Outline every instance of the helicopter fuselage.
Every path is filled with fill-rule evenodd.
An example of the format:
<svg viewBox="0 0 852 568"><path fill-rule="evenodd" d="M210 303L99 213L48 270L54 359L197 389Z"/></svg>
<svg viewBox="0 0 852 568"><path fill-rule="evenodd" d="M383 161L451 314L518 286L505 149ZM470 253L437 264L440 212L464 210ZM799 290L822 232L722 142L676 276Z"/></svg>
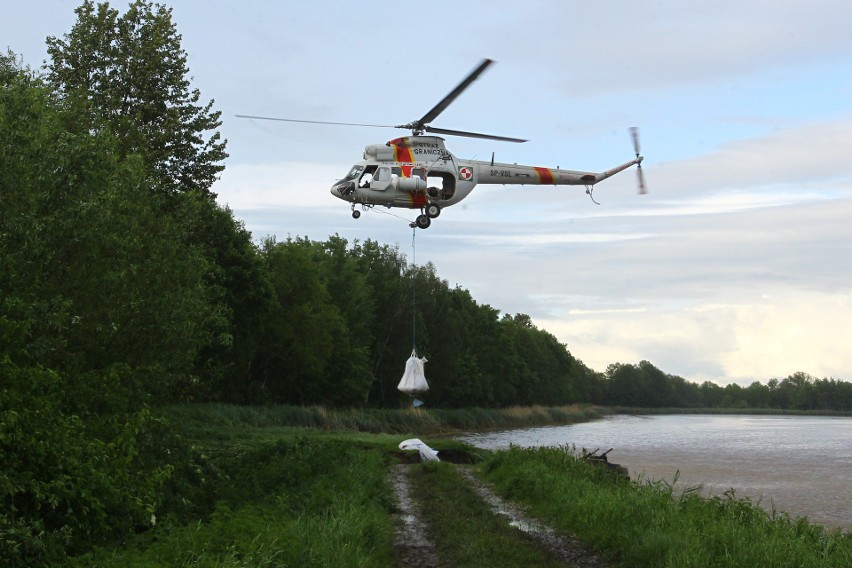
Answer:
<svg viewBox="0 0 852 568"><path fill-rule="evenodd" d="M593 185L642 161L642 156L602 173L577 171L475 160L458 159L446 149L443 138L435 136L410 136L394 139L385 144L370 145L365 148L364 159L353 166L347 175L332 186L331 194L352 204L353 216L358 217L355 206L360 205L365 208L375 206L396 207L424 210L429 219L437 217L441 209L455 204L467 197L477 184L550 185L585 185L590 194ZM418 224L424 228L429 224L424 220L418 219Z"/></svg>
<svg viewBox="0 0 852 568"><path fill-rule="evenodd" d="M365 149L363 160L354 165L346 177L334 184L331 189L332 194L355 205L397 207L419 209L432 202L442 208L457 203L470 194L476 184L470 176L459 175L456 169L460 162L446 149L442 138L433 136L413 136L392 140L386 144L369 145Z"/></svg>

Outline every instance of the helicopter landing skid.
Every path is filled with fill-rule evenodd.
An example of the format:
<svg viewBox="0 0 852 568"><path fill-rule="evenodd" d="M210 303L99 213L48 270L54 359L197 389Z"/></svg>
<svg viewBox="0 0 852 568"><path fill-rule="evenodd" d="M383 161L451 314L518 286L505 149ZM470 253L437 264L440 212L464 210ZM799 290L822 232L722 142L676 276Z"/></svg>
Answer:
<svg viewBox="0 0 852 568"><path fill-rule="evenodd" d="M440 207L437 203L429 202L422 211L431 219L435 219L440 215L441 211Z"/></svg>
<svg viewBox="0 0 852 568"><path fill-rule="evenodd" d="M410 224L411 228L416 227L423 229L427 229L431 224L432 218L425 214L419 214L416 219L415 222Z"/></svg>
<svg viewBox="0 0 852 568"><path fill-rule="evenodd" d="M430 202L425 207L421 208L421 214L417 216L414 222L410 223L411 228L417 227L422 229L426 229L430 227L432 220L436 218L440 215L441 209L439 205Z"/></svg>
<svg viewBox="0 0 852 568"><path fill-rule="evenodd" d="M361 215L361 211L354 209L358 203L352 202L351 207L352 215L353 219L358 219ZM360 203L361 207L365 212L368 208L372 208L372 206L364 203Z"/></svg>

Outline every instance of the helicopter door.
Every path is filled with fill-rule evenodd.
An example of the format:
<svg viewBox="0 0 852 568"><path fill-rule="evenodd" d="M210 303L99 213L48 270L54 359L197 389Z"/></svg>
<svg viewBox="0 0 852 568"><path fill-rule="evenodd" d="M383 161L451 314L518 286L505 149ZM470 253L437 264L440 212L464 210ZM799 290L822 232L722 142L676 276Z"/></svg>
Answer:
<svg viewBox="0 0 852 568"><path fill-rule="evenodd" d="M376 172L374 173L370 188L374 190L383 191L390 185L391 179L391 173L390 168L386 166L382 166L377 168Z"/></svg>
<svg viewBox="0 0 852 568"><path fill-rule="evenodd" d="M370 188L373 177L377 166L371 165L367 166L358 182L358 188Z"/></svg>

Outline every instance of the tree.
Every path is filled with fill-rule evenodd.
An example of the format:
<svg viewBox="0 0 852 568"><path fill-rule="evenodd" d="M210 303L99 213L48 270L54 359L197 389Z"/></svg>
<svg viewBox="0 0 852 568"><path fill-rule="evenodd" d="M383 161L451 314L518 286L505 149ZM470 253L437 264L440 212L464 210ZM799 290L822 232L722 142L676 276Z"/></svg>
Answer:
<svg viewBox="0 0 852 568"><path fill-rule="evenodd" d="M518 313L513 316L507 316L517 325L521 327L531 329L535 327L530 316L522 313Z"/></svg>
<svg viewBox="0 0 852 568"><path fill-rule="evenodd" d="M753 381L744 391L744 395L748 405L751 408L769 408L770 393L769 388L763 385L757 381Z"/></svg>
<svg viewBox="0 0 852 568"><path fill-rule="evenodd" d="M610 403L625 406L649 406L648 401L650 397L650 384L645 375L637 365L616 363L608 366L606 372L609 390L608 394Z"/></svg>
<svg viewBox="0 0 852 568"><path fill-rule="evenodd" d="M655 407L666 407L673 406L675 402L674 382L670 376L665 374L659 369L646 360L639 363L639 369L643 377L646 391L643 395L642 400L644 406Z"/></svg>
<svg viewBox="0 0 852 568"><path fill-rule="evenodd" d="M253 397L282 403L340 405L361 403L365 400L370 386L369 358L366 350L353 347L345 317L334 303L326 285L328 278L323 273L324 263L316 263L317 245L305 239L290 239L280 244L271 239L264 244L262 255L275 298L273 308L265 325L263 342L252 365Z"/></svg>
<svg viewBox="0 0 852 568"><path fill-rule="evenodd" d="M0 280L7 309L28 326L17 362L31 362L60 370L95 371L119 362L167 381L191 374L196 355L222 323L204 281L209 262L195 250L186 250L187 224L163 213L164 208L184 210L193 199L186 195L168 199L151 191L152 179L137 157L118 158L117 140L108 131L76 132L65 129L72 111L59 107L39 80L24 75L0 91L0 243ZM162 395L172 389L161 382L146 389Z"/></svg>
<svg viewBox="0 0 852 568"><path fill-rule="evenodd" d="M10 50L5 53L0 53L0 86L7 86L18 77L19 74L23 72L21 66L18 56Z"/></svg>
<svg viewBox="0 0 852 568"><path fill-rule="evenodd" d="M188 199L193 208L186 207L179 213L190 236L190 242L186 245L188 249L200 251L209 260L206 278L206 287L212 301L216 303L221 316L227 320L227 324L217 329L218 337L199 354L195 370L203 382L194 394L195 398L212 398L239 403L247 402L251 365L263 341L263 325L269 318L274 306L274 293L260 255L243 224L235 219L231 210L206 199Z"/></svg>
<svg viewBox="0 0 852 568"><path fill-rule="evenodd" d="M701 405L699 388L698 384L692 382L688 382L680 376L671 376L671 380L673 384L675 400L675 406L683 408L696 407Z"/></svg>
<svg viewBox="0 0 852 568"><path fill-rule="evenodd" d="M226 143L215 129L221 125L220 112L212 111L213 99L205 105L199 104L199 89L190 90L186 54L180 45L181 37L172 21L170 8L143 0L135 0L123 16L104 2L96 6L91 0L86 0L76 10L77 22L64 38L49 37L47 41L50 60L46 66L48 80L74 110L84 130L107 128L119 139L121 157L139 154L149 170L156 175L161 190L168 193L195 191L211 196L211 186L224 167L221 163L227 156L225 149Z"/></svg>
<svg viewBox="0 0 852 568"><path fill-rule="evenodd" d="M444 282L436 281L437 286L428 301L419 302L422 306L429 305L429 311L423 315L427 326L432 329L427 346L430 359L429 369L431 389L427 396L430 403L451 406L493 406L493 386L496 380L493 374L484 370L489 367L488 354L483 348L490 340L488 329L492 321L496 323L497 311L485 306L478 306L467 291L458 287L451 289Z"/></svg>
<svg viewBox="0 0 852 568"><path fill-rule="evenodd" d="M150 190L150 176L137 157L119 159L112 133L70 131L65 128L73 119L41 81L3 58L0 88L0 386L0 455L3 461L0 484L0 563L4 566L58 565L65 552L83 552L90 544L115 536L121 537L150 525L162 499L162 486L171 470L161 453L143 465L140 446L153 422L143 404L153 395L159 398L184 389L198 351L210 341L210 320L218 319L204 285L206 260L195 251L183 249L184 225L161 213L165 198ZM169 200L170 208L185 202L182 196Z"/></svg>
<svg viewBox="0 0 852 568"><path fill-rule="evenodd" d="M397 246L382 245L372 240L367 240L362 243L355 243L351 253L365 279L369 292L374 299L371 331L372 343L369 350L372 379L368 400L372 404L387 406L399 400L399 393L396 388L404 368L404 363L411 349L411 315L412 291L410 283L405 277L408 262Z"/></svg>
<svg viewBox="0 0 852 568"><path fill-rule="evenodd" d="M803 372L796 372L782 381L781 388L788 391L790 408L802 410L815 408L816 404L814 386L815 377Z"/></svg>
<svg viewBox="0 0 852 568"><path fill-rule="evenodd" d="M200 253L206 262L204 289L217 314L206 321L211 340L203 351L186 351L187 355L196 357L193 374L202 380L204 388L196 388L193 395L243 401L250 370L257 349L260 322L271 308L273 295L250 235L228 210L217 206L210 188L223 168L226 144L216 129L221 125L220 113L212 110L213 101L200 105L200 91L190 88L186 56L169 8L146 0L134 0L122 16L106 2L98 4L87 0L76 10L77 20L70 32L61 38L48 37L47 79L70 112L67 127L79 133L108 132L117 142L118 160L140 161L148 176L147 190L166 198L158 215L186 226L177 242L193 255Z"/></svg>
<svg viewBox="0 0 852 568"><path fill-rule="evenodd" d="M718 407L722 406L724 391L723 387L710 381L704 381L699 388L701 394L702 406L707 408Z"/></svg>
<svg viewBox="0 0 852 568"><path fill-rule="evenodd" d="M367 279L356 256L355 247L350 251L347 240L337 235L329 237L325 242L313 244L314 257L332 301L344 317L350 334L350 343L354 347L368 352L373 340L373 330L376 298L372 294Z"/></svg>
<svg viewBox="0 0 852 568"><path fill-rule="evenodd" d="M744 393L744 389L739 385L735 383L730 383L723 388L723 396L721 404L721 407L726 408L746 408L748 405Z"/></svg>

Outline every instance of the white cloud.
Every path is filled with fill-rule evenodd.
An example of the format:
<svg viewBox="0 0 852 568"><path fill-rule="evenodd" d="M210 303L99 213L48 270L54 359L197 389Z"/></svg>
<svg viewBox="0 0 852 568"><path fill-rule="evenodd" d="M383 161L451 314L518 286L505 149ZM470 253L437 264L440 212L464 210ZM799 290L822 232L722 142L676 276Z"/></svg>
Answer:
<svg viewBox="0 0 852 568"><path fill-rule="evenodd" d="M852 319L852 296L848 294L816 294L799 290L778 290L769 298L743 297L740 304L703 304L682 308L669 308L663 305L617 310L571 310L566 317L535 320L537 324L549 330L568 346L572 353L594 369L603 371L610 362L636 363L644 358L665 371L696 382L710 380L724 384L736 382L745 386L756 380L764 383L771 378L783 378L797 371L804 371L819 377L848 378L852 369L852 352L845 348L843 338L848 336L848 327Z"/></svg>
<svg viewBox="0 0 852 568"><path fill-rule="evenodd" d="M849 377L852 370L852 351L847 350L844 339L849 337L849 326L852 321L852 296L848 293L824 294L797 290L777 293L760 301L736 310L733 326L738 349L719 355L726 376L735 379L777 377L782 378L796 371L804 371L819 377Z"/></svg>
<svg viewBox="0 0 852 568"><path fill-rule="evenodd" d="M701 191L748 188L752 191L779 191L788 195L798 188L804 188L804 193L813 192L815 183L823 191L827 183L846 182L845 192L851 192L848 182L852 181L852 167L848 158L848 148L852 147L852 116L837 116L830 120L809 123L775 131L763 136L731 141L706 155L693 159L648 168L647 174L666 194Z"/></svg>
<svg viewBox="0 0 852 568"><path fill-rule="evenodd" d="M852 54L852 45L847 39L852 23L852 9L847 2L826 0L813 2L793 1L782 2L762 0L739 3L700 0L686 3L665 1L646 3L639 7L631 1L600 3L562 3L557 7L545 2L537 11L548 14L530 28L520 29L512 22L500 22L500 37L515 37L500 49L508 60L520 59L537 61L542 68L560 70L556 77L572 92L600 95L602 91L623 91L626 87L675 88L688 84L717 84L721 80L767 74L786 67L824 62L829 59L840 61ZM495 17L480 22L482 35L495 31ZM529 11L525 3L519 10Z"/></svg>
<svg viewBox="0 0 852 568"><path fill-rule="evenodd" d="M344 204L331 195L330 188L336 180L334 173L335 169L323 164L293 162L281 161L281 162L261 164L233 164L228 166L213 190L217 192L219 202L236 210L250 209L325 208ZM345 168L338 170L338 180L346 174Z"/></svg>

